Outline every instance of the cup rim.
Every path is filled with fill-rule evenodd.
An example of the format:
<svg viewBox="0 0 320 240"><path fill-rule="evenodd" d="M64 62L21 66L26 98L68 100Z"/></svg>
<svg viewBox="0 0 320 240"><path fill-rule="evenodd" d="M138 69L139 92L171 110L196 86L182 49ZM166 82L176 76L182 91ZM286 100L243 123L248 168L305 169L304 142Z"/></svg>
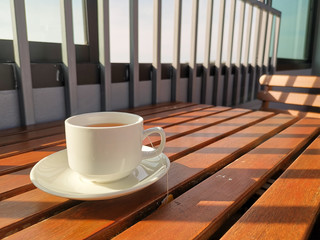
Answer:
<svg viewBox="0 0 320 240"><path fill-rule="evenodd" d="M108 111L106 112L93 112L75 115L70 117L65 120L65 125L67 125L78 128L89 129L106 129L123 128L134 125L138 124L143 123L143 118L140 116L136 114L128 113L124 112ZM125 115L138 118L137 119L137 121L127 124L120 126L102 127L95 127L85 126L73 123L72 122L75 118L84 117L88 116L88 115L92 116L93 115L105 115L103 114L114 115Z"/></svg>

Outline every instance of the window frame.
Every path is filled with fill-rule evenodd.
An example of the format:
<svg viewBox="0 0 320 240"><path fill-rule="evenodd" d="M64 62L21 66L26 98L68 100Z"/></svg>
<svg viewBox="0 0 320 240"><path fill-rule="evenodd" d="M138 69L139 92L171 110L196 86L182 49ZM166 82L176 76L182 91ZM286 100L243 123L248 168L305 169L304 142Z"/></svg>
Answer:
<svg viewBox="0 0 320 240"><path fill-rule="evenodd" d="M316 24L312 24L317 21L316 20L318 5L318 1L312 0L310 0L309 14L308 18L307 31L307 37L306 42L310 44L305 45L305 50L307 54L307 59L303 60L302 59L282 58L277 57L277 65L276 70L279 71L291 70L304 69L308 69L312 67L313 52L315 35L316 28ZM283 19L283 14L282 17Z"/></svg>

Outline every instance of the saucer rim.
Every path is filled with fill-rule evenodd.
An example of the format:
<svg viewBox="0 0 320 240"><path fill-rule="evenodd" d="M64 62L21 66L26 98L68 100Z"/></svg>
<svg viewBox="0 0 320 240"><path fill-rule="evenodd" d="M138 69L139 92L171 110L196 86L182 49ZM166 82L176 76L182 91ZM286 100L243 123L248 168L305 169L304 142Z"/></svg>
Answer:
<svg viewBox="0 0 320 240"><path fill-rule="evenodd" d="M80 193L72 193L65 191L58 191L54 190L49 187L39 183L35 175L39 165L44 162L53 157L53 155L57 153L66 151L67 149L62 150L58 151L47 156L43 158L34 165L30 172L29 176L31 181L36 187L45 192L56 196L70 199L79 200L86 200L84 201L93 200L102 200L111 199L128 195L143 189L160 180L168 171L170 167L170 161L168 157L163 153L155 157L149 159L145 159L142 161L150 161L150 159L159 158L157 162L162 161L166 164L161 166L152 174L147 176L146 179L143 179L133 186L129 188L123 189L113 192L108 192L108 191L97 193L86 193L88 194ZM157 171L165 166L164 170L159 172ZM147 148L151 149L153 148L147 146L143 146L143 148ZM63 171L70 169L68 165ZM113 182L123 181L123 179L118 180ZM66 153L65 161L67 161L67 155ZM146 181L146 182L141 185L140 183ZM149 178L149 181L145 180ZM107 185L109 183L103 183ZM92 182L91 184L96 184ZM135 169L140 165L139 164Z"/></svg>

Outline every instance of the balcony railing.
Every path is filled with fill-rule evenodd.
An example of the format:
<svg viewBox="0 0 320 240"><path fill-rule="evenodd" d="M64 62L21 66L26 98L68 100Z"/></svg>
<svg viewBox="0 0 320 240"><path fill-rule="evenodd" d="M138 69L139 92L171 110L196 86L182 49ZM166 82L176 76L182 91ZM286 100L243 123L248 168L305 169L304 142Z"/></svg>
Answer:
<svg viewBox="0 0 320 240"><path fill-rule="evenodd" d="M0 84L0 129L62 119L67 116L92 111L111 110L169 101L182 101L231 106L254 99L259 88L258 79L263 73L273 73L275 69L281 13L260 1L252 0L207 0L207 12L199 12L199 0L192 0L190 61L186 64L181 63L181 45L184 40L181 36L182 6L184 0L175 0L173 26L174 30L172 63L162 63L161 58L161 40L162 8L162 0L153 0L153 14L154 22L153 35L153 63L139 63L138 10L139 0L129 0L130 63L111 63L110 58L110 9L109 0L88 0L84 2L87 19L87 30L89 41L88 45L75 45L73 37L72 8L72 0L61 0L62 32L62 44L28 42L24 0L12 0L14 41L0 40L0 73L2 77ZM197 62L199 31L199 14L206 16L204 59L201 63ZM213 10L215 6L219 6L218 12ZM219 16L214 16L215 11Z"/></svg>

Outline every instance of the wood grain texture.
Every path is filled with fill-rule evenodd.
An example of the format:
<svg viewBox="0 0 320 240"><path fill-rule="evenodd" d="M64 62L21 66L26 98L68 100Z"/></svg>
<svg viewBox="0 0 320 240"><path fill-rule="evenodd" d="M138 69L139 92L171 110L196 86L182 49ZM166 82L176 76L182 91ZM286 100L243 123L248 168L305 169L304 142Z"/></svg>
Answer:
<svg viewBox="0 0 320 240"><path fill-rule="evenodd" d="M27 191L34 188L33 184L31 183L29 175L31 170L31 168L27 168L29 169L26 169L9 174L1 176L0 177L0 200L4 199L17 194L20 193Z"/></svg>
<svg viewBox="0 0 320 240"><path fill-rule="evenodd" d="M320 138L318 137L304 152L276 181L239 220L224 236L223 239L288 239L293 240L308 239L310 233L317 216L320 210Z"/></svg>
<svg viewBox="0 0 320 240"><path fill-rule="evenodd" d="M56 127L62 125L63 125L63 121L55 121L53 122L44 123L40 123L38 124L25 126L12 128L8 129L4 129L0 131L0 137L9 136L24 133L35 131L38 131L43 129L47 129L52 127Z"/></svg>
<svg viewBox="0 0 320 240"><path fill-rule="evenodd" d="M35 237L35 231L40 239L47 236L52 239L84 238L93 234L92 239L107 238L113 235L131 225L137 217L148 211L157 207L157 203L165 197L166 193L166 178L163 178L154 185L135 194L130 195L126 197L112 200L95 202L87 202L55 216L9 237L17 239L22 236L31 238ZM170 192L180 192L191 187L191 183L195 184L200 179L221 168L267 138L291 124L294 118L290 116L278 115L263 121L259 123L212 144L196 152L192 155L188 155L173 162L168 175ZM55 229L59 225L59 232ZM86 228L86 224L91 226Z"/></svg>
<svg viewBox="0 0 320 240"><path fill-rule="evenodd" d="M13 232L35 223L44 217L48 217L53 214L58 212L68 207L75 205L78 202L70 200L50 195L37 189L24 193L11 198L6 199L0 202L0 238L4 237L10 234L10 232Z"/></svg>
<svg viewBox="0 0 320 240"><path fill-rule="evenodd" d="M42 129L35 131L22 132L22 133L11 135L4 137L0 138L0 146L2 146L16 143L28 141L34 139L45 137L58 134L64 133L64 126L62 123L61 125L44 129Z"/></svg>
<svg viewBox="0 0 320 240"><path fill-rule="evenodd" d="M66 147L65 143L58 145L41 149L39 149L35 151L28 152L17 155L10 156L2 159L0 159L0 176L6 174L21 170L26 168L31 167L37 162L43 158L55 152L65 149Z"/></svg>
<svg viewBox="0 0 320 240"><path fill-rule="evenodd" d="M49 154L65 149L65 143L37 148L37 142L27 141L31 150L0 158L0 197L0 238L8 235L7 239L109 239L122 232L118 237L122 238L134 231L147 221L159 230L161 235L152 235L145 236L150 239L167 239L171 236L178 240L180 236L206 238L218 229L230 215L235 211L276 171L289 161L305 144L310 138L319 133L319 123L317 119L305 119L295 122L299 119L289 115L260 112L251 112L245 109L232 109L207 105L178 103L170 104L162 104L136 108L128 111L141 114L145 119L146 128L161 125L166 131L168 139L166 151L173 153L171 166L168 175L168 190L176 199L158 210L158 208L167 193L167 178L164 177L154 184L131 195L109 200L80 202L57 197L45 193L31 185L28 176L29 169L38 161ZM169 209L172 218L167 225L163 220L153 219L154 214L158 214ZM134 235L139 239L146 229L142 228ZM4 146L10 149L11 144ZM24 150L27 145L20 148ZM175 140L176 144L170 145Z"/></svg>
<svg viewBox="0 0 320 240"><path fill-rule="evenodd" d="M278 102L288 104L307 106L320 107L320 95L303 93L297 93L289 92L291 93L286 92L276 91L262 91L258 93L258 98L264 101L271 102Z"/></svg>
<svg viewBox="0 0 320 240"><path fill-rule="evenodd" d="M262 108L266 111L289 114L293 116L297 116L301 118L304 117L316 118L320 118L320 113L314 112L304 112L296 110L286 109L278 109L270 108L266 107L268 108Z"/></svg>
<svg viewBox="0 0 320 240"><path fill-rule="evenodd" d="M261 85L274 86L290 87L307 88L320 88L320 77L314 76L303 76L283 75L264 75L260 77L259 81Z"/></svg>
<svg viewBox="0 0 320 240"><path fill-rule="evenodd" d="M262 75L259 80L261 85L265 86L263 91L258 92L258 99L262 100L261 110L269 111L282 112L286 112L295 116L304 117L312 117L319 118L320 116L317 109L320 105L320 94L308 91L304 91L309 88L312 89L320 88L320 77L314 76L301 76L279 75ZM269 106L272 102L274 106ZM275 86L278 89L274 89Z"/></svg>
<svg viewBox="0 0 320 240"><path fill-rule="evenodd" d="M207 179L162 208L156 211L148 217L117 236L115 239L194 239L192 238L206 239L220 227L226 218L237 209L283 164L309 140L313 136L319 133L319 126L316 125L317 121L307 120L303 119L274 137L269 139L248 153L244 155Z"/></svg>
<svg viewBox="0 0 320 240"><path fill-rule="evenodd" d="M168 118L160 120L159 122L164 129L166 134L167 141L171 141L171 140L191 133L217 124L245 114L251 112L251 110L245 109L233 109L229 111L218 112L209 116L193 119L188 118L187 117L188 121L181 120L182 123L175 125L176 124L171 124L172 118ZM151 142L156 145L160 143L160 139L159 136L152 135L144 141L144 144L147 145ZM154 127L158 125L152 123L146 125L145 128ZM174 117L173 122L175 123L179 117Z"/></svg>
<svg viewBox="0 0 320 240"><path fill-rule="evenodd" d="M65 143L65 134L58 134L56 135L50 136L37 139L33 139L29 141L17 143L0 147L0 159L19 154L31 151L38 150L48 147L60 144Z"/></svg>
<svg viewBox="0 0 320 240"><path fill-rule="evenodd" d="M152 122L147 122L144 124L145 128L154 127L158 126L161 127L165 128L169 127L173 125L179 124L190 121L195 119L213 115L224 111L230 110L230 108L224 107L210 107L212 108L201 109L201 111L197 111L187 112L179 115L173 116L167 116L166 118L162 118L158 120L153 119Z"/></svg>
<svg viewBox="0 0 320 240"><path fill-rule="evenodd" d="M193 151L194 151L222 138L241 130L242 129L267 118L273 115L273 113L261 112L252 112L242 116L228 120L213 126L208 127L198 131L173 140L166 143L166 148L165 146L164 153L171 159L169 160L174 160ZM181 132L181 130L177 130L177 132Z"/></svg>

